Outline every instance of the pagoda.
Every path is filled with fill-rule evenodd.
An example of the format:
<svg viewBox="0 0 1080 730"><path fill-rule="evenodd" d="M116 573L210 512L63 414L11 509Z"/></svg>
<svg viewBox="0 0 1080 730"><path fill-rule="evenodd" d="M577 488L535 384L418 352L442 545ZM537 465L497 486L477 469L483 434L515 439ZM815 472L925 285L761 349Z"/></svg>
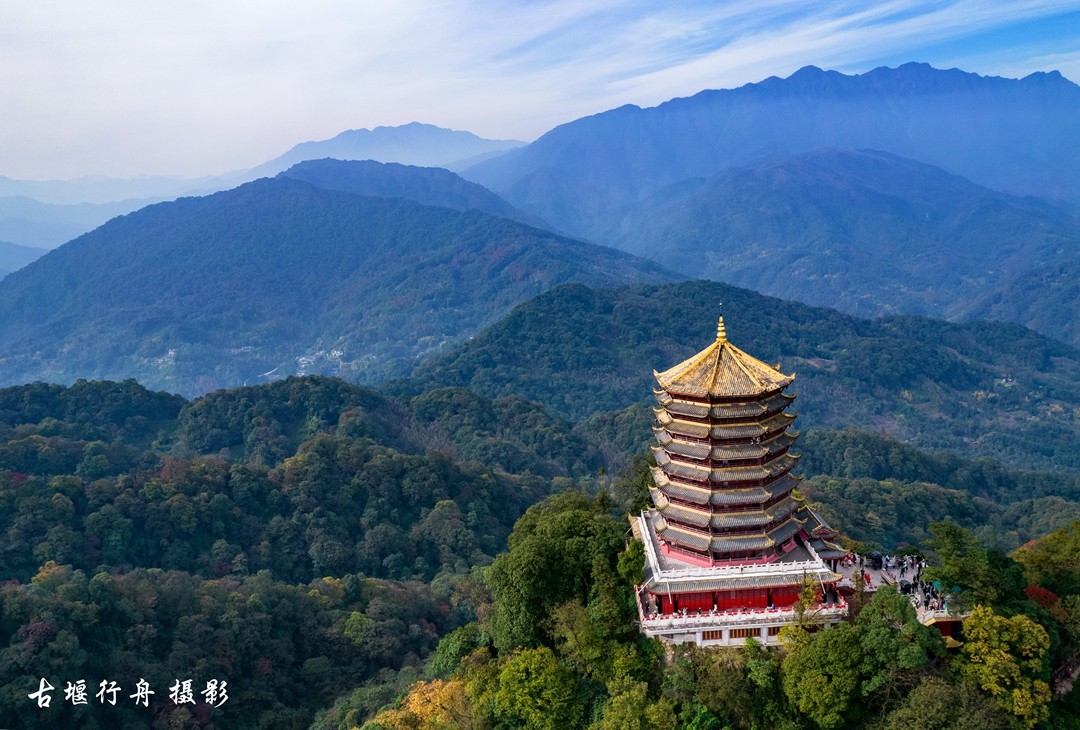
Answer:
<svg viewBox="0 0 1080 730"><path fill-rule="evenodd" d="M651 508L630 520L635 534L645 547L645 582L637 590L642 631L674 643L695 642L701 645L742 644L748 636L767 644L777 644L780 628L800 619L820 625L833 625L845 616L848 608L836 588L841 577L836 568L845 551L833 542L836 534L796 490L801 478L791 473L799 457L790 452L799 434L790 428L796 416L786 411L796 396L784 392L795 378L745 353L728 341L723 316L719 318L716 340L698 354L664 372L654 374L657 380L653 451L658 465L652 468ZM810 605L796 606L803 594L810 597Z"/></svg>

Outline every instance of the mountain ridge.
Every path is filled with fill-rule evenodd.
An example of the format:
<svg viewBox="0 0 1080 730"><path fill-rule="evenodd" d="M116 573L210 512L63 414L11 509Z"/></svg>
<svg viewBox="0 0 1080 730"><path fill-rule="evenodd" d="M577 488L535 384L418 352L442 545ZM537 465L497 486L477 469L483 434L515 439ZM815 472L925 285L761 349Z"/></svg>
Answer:
<svg viewBox="0 0 1080 730"><path fill-rule="evenodd" d="M329 373L372 382L382 373L407 371L418 356L468 335L516 303L560 283L586 280L598 285L678 278L643 260L484 213L426 206L402 199L363 197L285 177L265 178L211 196L160 203L118 218L67 244L0 281L0 382L12 384L29 380L69 381L79 378L138 378L156 387L191 394L276 374Z"/></svg>
<svg viewBox="0 0 1080 730"><path fill-rule="evenodd" d="M347 130L330 139L301 142L277 157L250 168L191 178L145 175L126 178L87 176L69 180L17 180L0 175L0 235L21 244L52 248L94 228L114 216L134 211L146 205L183 196L204 195L232 188L260 177L273 176L304 160L330 157L357 158L431 166L452 166L460 160L463 165L521 143L509 140L487 140L469 132L445 129L434 125L414 122L396 127L382 126L371 129Z"/></svg>
<svg viewBox="0 0 1080 730"><path fill-rule="evenodd" d="M460 211L477 210L538 228L551 229L549 224L516 208L488 189L468 181L451 171L441 168L377 162L372 160L346 161L330 158L299 162L278 175L303 181L322 188L366 196L407 199L426 205L449 208Z"/></svg>
<svg viewBox="0 0 1080 730"><path fill-rule="evenodd" d="M812 304L829 306L860 316L905 313L959 319L972 314L971 302L1029 270L1062 264L1080 256L1080 220L1072 213L1037 198L1013 196L983 187L930 165L880 151L820 148L754 165L730 167L706 179L687 180L629 207L619 222L600 237L620 249L648 257L689 275L701 276ZM1043 334L1060 337L1060 332L1040 327ZM1037 318L1013 320L1036 323Z"/></svg>
<svg viewBox="0 0 1080 730"><path fill-rule="evenodd" d="M988 455L1032 468L1080 469L1080 427L1073 414L1080 406L1072 381L1080 377L1080 350L1014 324L990 322L959 324L912 316L866 320L829 309L774 298L718 282L689 281L598 290L581 285L560 286L512 309L507 316L468 341L425 361L407 378L386 387L410 395L437 387L466 387L490 398L513 394L541 403L557 416L577 421L615 412L613 434L624 442L629 429L648 436L654 370L663 370L697 353L714 339L718 303L722 301L728 336L738 347L767 363L780 363L783 373L795 372L800 427L816 429L855 427L884 434L922 449L951 449L969 455Z"/></svg>
<svg viewBox="0 0 1080 730"><path fill-rule="evenodd" d="M680 180L714 174L723 168L824 146L878 149L934 165L996 190L1080 200L1080 151L1066 141L1080 137L1080 87L1059 75L1031 76L1018 80L934 69L915 63L850 76L807 66L786 79L773 78L733 89L707 90L645 109L625 106L560 125L528 145L464 171L466 177L487 186L520 207L568 231L591 238L604 211L625 205ZM1010 158L986 154L991 149L1009 149ZM588 206L574 202L593 189ZM940 93L945 78L951 81L952 93ZM561 187L554 181L559 177L572 182ZM927 78L939 83L928 91ZM815 98L809 90L830 94Z"/></svg>

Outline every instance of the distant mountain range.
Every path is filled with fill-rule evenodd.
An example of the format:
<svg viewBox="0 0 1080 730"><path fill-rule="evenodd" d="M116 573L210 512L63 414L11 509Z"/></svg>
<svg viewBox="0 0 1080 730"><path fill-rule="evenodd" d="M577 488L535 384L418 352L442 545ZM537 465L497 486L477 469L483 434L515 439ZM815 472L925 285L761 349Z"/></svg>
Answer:
<svg viewBox="0 0 1080 730"><path fill-rule="evenodd" d="M241 173L249 179L274 175L300 162L323 158L332 158L342 160L366 160L426 167L439 167L457 171L512 149L523 146L524 142L512 140L489 140L465 131L457 131L417 122L394 127L382 126L371 129L347 130L330 139L300 143L281 156Z"/></svg>
<svg viewBox="0 0 1080 730"><path fill-rule="evenodd" d="M707 91L646 109L628 105L557 127L534 142L466 170L463 174L562 231L654 259L689 276L707 277L864 316L910 312L954 319L991 316L1009 318L1080 346L1080 297L1070 297L1071 280L1058 272L1080 268L1080 87L1053 71L1012 80L911 64L851 76L807 66L786 79L773 78L731 90Z"/></svg>
<svg viewBox="0 0 1080 730"><path fill-rule="evenodd" d="M250 169L192 179L156 176L142 176L124 179L89 177L72 180L17 180L0 176L0 239L26 245L52 248L96 227L113 217L134 211L146 205L186 195L203 195L234 187L258 178L273 176L302 161L329 157L344 160L372 160L422 166L458 169L525 143L515 141L483 139L469 132L451 130L416 122L396 127L348 130L330 139L300 143L281 156Z"/></svg>
<svg viewBox="0 0 1080 730"><path fill-rule="evenodd" d="M424 190L424 197L462 208L488 204L506 212L507 204L486 198L454 175L394 166L318 162L293 168L287 175L256 181L226 192L154 205L118 218L52 252L0 282L0 383L11 384L34 380L68 382L78 378L137 378L150 386L187 394L296 373L334 373L365 382L408 371L419 357L469 335L497 319L512 306L564 282L582 282L600 286L675 279L676 275L628 254L569 239L480 211L426 206L408 200L360 196L340 188ZM364 176L381 176L386 180L363 182Z"/></svg>
<svg viewBox="0 0 1080 730"><path fill-rule="evenodd" d="M905 312L950 318L974 315L973 300L984 298L1013 277L1042 266L1056 266L1080 257L1080 221L1069 211L1032 197L1019 197L993 191L929 165L875 151L822 149L752 165L727 169L707 179L686 181L627 208L619 223L599 239L629 252L651 258L688 275L724 281L776 296L839 309L862 317ZM1040 330L1061 338L1059 330Z"/></svg>
<svg viewBox="0 0 1080 730"><path fill-rule="evenodd" d="M1055 72L1034 74L1020 80L981 76L957 70L936 70L925 64L912 63L851 76L806 66L786 79L772 78L732 90L711 90L646 109L625 106L558 126L531 144L470 168L464 176L497 192L512 203L569 232L598 240L624 208L682 181L713 176L724 169L824 148L875 149L935 166L989 188L1017 194L1080 202L1080 87Z"/></svg>
<svg viewBox="0 0 1080 730"><path fill-rule="evenodd" d="M154 202L158 202L158 198L150 199L124 200L102 203L89 203L85 202L65 204L44 203L29 197L20 195L0 197L0 240L16 241L21 245L44 249L52 249L100 225L113 217L127 213Z"/></svg>
<svg viewBox="0 0 1080 730"><path fill-rule="evenodd" d="M509 307L565 282L602 286L694 276L712 278L862 316L913 312L958 320L980 317L1008 318L1080 345L1080 144L1080 88L1053 72L1011 81L909 64L853 76L808 67L789 77L670 101L650 110L627 106L560 126L530 145L491 140L420 124L351 131L320 143L305 143L256 170L186 181L149 178L136 182L146 194L174 196L182 185L209 190L312 154L437 160L499 154L468 169L469 180L445 170L367 161L308 160L269 179L205 198L182 200L116 219L3 281L0 290L0 381L140 376L150 385L190 394L292 372L338 373L367 383L407 372L422 358L494 321ZM38 225L18 212L34 208L56 225L86 225L143 201L65 205L70 196L108 198L131 190L123 180L28 183L0 179L0 193L39 194L44 201L0 197L0 219ZM655 263L561 236L570 230Z"/></svg>

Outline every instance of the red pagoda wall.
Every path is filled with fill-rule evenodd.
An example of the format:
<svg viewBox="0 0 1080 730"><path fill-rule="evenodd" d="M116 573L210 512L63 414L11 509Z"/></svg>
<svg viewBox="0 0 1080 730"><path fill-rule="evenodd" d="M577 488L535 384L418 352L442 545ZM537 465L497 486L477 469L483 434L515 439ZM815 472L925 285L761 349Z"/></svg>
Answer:
<svg viewBox="0 0 1080 730"><path fill-rule="evenodd" d="M801 586L780 586L771 588L751 589L735 591L722 591L655 595L660 614L671 614L684 609L688 612L711 611L714 605L721 611L725 610L749 608L764 609L769 607L770 592L773 608L790 608L799 598Z"/></svg>

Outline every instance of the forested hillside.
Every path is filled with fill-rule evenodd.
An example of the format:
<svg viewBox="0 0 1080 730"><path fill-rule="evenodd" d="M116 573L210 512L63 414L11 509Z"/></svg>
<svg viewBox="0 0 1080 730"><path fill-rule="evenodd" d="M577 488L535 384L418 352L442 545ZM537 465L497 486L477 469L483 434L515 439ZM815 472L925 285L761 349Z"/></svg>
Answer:
<svg viewBox="0 0 1080 730"><path fill-rule="evenodd" d="M915 317L867 321L714 283L691 282L610 290L564 286L521 306L467 344L379 391L317 375L213 392L195 400L147 390L133 380L0 388L0 607L0 719L12 726L238 728L355 728L421 728L426 720L468 726L633 727L643 717L654 727L907 727L924 708L966 707L982 728L1031 727L1030 718L1073 718L1069 704L1050 704L1041 682L1075 654L1071 597L1059 573L1029 582L1055 592L1052 599L1031 588L1004 553L1080 519L1075 430L1077 352L1018 326L986 323L960 326ZM1016 630L1036 643L1022 676L1032 698L1019 715L978 676L968 655L948 658L900 604L882 597L831 640L796 636L784 655L757 649L717 654L681 650L666 664L663 649L637 635L627 597L639 557L622 551L627 528L620 511L645 504L651 368L672 366L711 341L721 300L733 342L798 374L802 490L855 546L931 551L944 579L990 607L978 618L989 634ZM49 716L26 698L43 676L56 686L76 678L117 681L129 695L140 677L162 694L179 678L229 681L230 699L225 705L76 706L56 700ZM809 681L854 651L878 658L843 670L859 681L811 691ZM905 643L903 674L895 674L897 630ZM883 694L881 680L904 689Z"/></svg>
<svg viewBox="0 0 1080 730"><path fill-rule="evenodd" d="M1080 343L1080 319L1077 309L1080 304L1080 258L1063 263L1049 264L1017 273L981 296L962 304L958 314L964 317L1021 322L1037 331L1049 333L1058 340L1074 344Z"/></svg>
<svg viewBox="0 0 1080 730"><path fill-rule="evenodd" d="M571 729L599 720L612 729L633 715L656 717L663 727L696 727L712 715L740 725L760 711L770 717L814 717L784 687L784 666L774 654L728 655L722 662L693 651L661 670L661 650L634 632L623 581L633 578L634 555L619 557L626 529L619 510L643 501L645 457L624 458L590 430L572 426L519 397L489 397L458 387L396 397L334 379L307 377L213 393L193 401L147 390L133 381L0 388L0 569L8 580L0 589L0 624L9 643L0 648L0 718L15 726L119 727L124 724L203 728L356 727L421 679L401 708L378 716L379 727L398 728L406 715L451 706L496 723L548 717ZM801 439L808 493L851 537L891 549L902 543L932 544L930 524L945 517L1008 548L1064 525L1080 513L1076 475L1021 473L990 461L930 453L860 431L810 431ZM231 699L219 709L162 703L80 707L54 700L49 716L25 698L40 678L118 682L129 694L140 677L162 693L179 677L228 680ZM933 651L905 688L925 683L949 702L975 700ZM538 712L535 686L523 680L538 666L558 681L566 702ZM837 712L854 722L868 722L853 694L836 698ZM727 684L734 695L680 687L693 676ZM1040 667L1071 652L1072 640L1058 637ZM754 683L767 680L771 699L763 706L740 699L766 690ZM560 495L532 511L513 529L516 518L553 493ZM900 712L906 701L896 695L881 710ZM756 679L742 673L752 664L766 673Z"/></svg>
<svg viewBox="0 0 1080 730"><path fill-rule="evenodd" d="M630 446L628 427L647 438L653 371L666 369L701 350L715 337L715 322L722 301L730 340L742 349L798 375L793 390L800 395L794 406L802 429L855 428L882 433L923 449L949 449L968 457L982 455L1028 468L1080 469L1080 402L1074 385L1080 377L1080 352L1014 324L979 322L961 325L914 317L863 320L826 310L771 298L719 283L689 282L601 291L578 286L562 287L516 308L505 319L454 350L421 364L411 378L393 387L407 393L448 386L467 387L489 397L520 394L574 420L632 407L620 417L624 425L613 426L605 415L593 427L618 439L618 449Z"/></svg>
<svg viewBox="0 0 1080 730"><path fill-rule="evenodd" d="M465 602L472 568L487 564L501 551L515 519L533 502L570 483L564 463L590 469L588 448L577 449L567 427L514 399L493 402L453 392L427 394L412 407L340 381L308 378L219 393L192 403L125 383L78 383L72 387L36 385L0 390L0 571L7 581L0 591L0 625L9 641L0 652L0 718L17 726L112 728L124 726L304 727L339 694L376 677L388 682L402 668L416 667L443 634L475 615ZM41 676L59 680L117 680L129 694L142 676L163 696L176 677L229 680L230 700L218 710L158 703L145 710L130 704L78 707L57 700L46 717L25 695ZM488 466L436 452L433 443L448 452L481 453ZM471 428L458 421L475 410L481 417ZM392 698L392 688L376 695L374 709ZM553 482L541 472L563 474Z"/></svg>
<svg viewBox="0 0 1080 730"><path fill-rule="evenodd" d="M908 599L888 587L853 602L852 620L825 631L808 632L810 617L781 630L782 650L766 650L751 638L744 648L700 650L693 646L666 647L633 631L632 586L643 579L640 542L624 548L622 520L604 502L564 493L531 508L513 529L509 551L498 557L486 574L492 594L479 622L462 627L442 640L427 667L427 674L396 704L363 725L364 730L396 730L443 727L523 727L604 730L665 730L711 728L789 728L907 730L912 727L992 730L1073 727L1080 721L1080 705L1075 692L1052 703L1051 683L1053 672L1075 658L1080 638L1075 623L1080 607L1076 567L1065 556L1076 549L1076 525L1010 556L985 548L967 531L951 523L937 523L925 548L932 551L927 577L943 584L970 610L961 647L950 652L937 629L920 624ZM357 692L320 717L314 728L352 728L363 715L365 694Z"/></svg>
<svg viewBox="0 0 1080 730"><path fill-rule="evenodd" d="M300 373L328 373L368 382L408 371L422 355L436 351L497 320L511 306L564 282L586 282L600 286L678 278L643 260L472 210L465 212L421 205L407 200L369 197L317 187L290 177L260 180L227 192L152 206L115 220L54 251L0 282L0 384L34 381L71 382L79 378L136 378L147 385L189 395Z"/></svg>

